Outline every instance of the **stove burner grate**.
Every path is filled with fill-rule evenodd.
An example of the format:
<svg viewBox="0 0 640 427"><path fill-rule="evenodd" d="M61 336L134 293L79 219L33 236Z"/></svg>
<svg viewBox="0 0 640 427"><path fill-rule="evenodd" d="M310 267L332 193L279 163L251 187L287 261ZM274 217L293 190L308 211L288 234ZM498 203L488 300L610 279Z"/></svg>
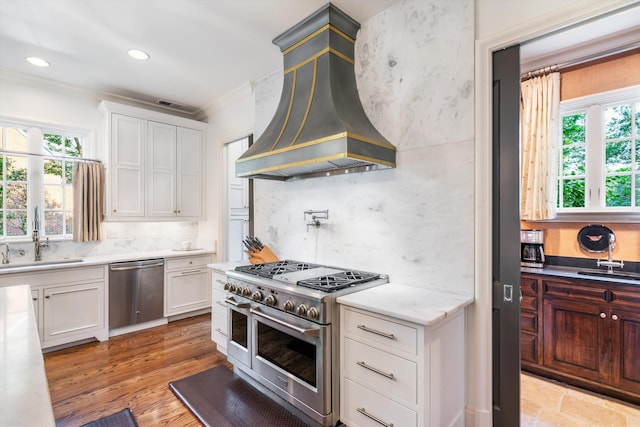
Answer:
<svg viewBox="0 0 640 427"><path fill-rule="evenodd" d="M274 262L268 263L239 266L235 268L236 271L268 278L273 278L274 275L305 270L318 267L320 265L288 260Z"/></svg>
<svg viewBox="0 0 640 427"><path fill-rule="evenodd" d="M380 276L376 274L353 271L345 271L336 274L307 279L298 281L297 285L326 292L332 292L373 280L378 279Z"/></svg>

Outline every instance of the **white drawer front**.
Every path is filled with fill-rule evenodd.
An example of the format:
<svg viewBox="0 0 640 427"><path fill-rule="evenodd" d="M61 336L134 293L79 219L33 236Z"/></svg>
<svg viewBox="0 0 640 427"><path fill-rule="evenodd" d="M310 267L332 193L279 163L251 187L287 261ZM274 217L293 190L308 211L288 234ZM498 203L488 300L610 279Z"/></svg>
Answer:
<svg viewBox="0 0 640 427"><path fill-rule="evenodd" d="M226 315L227 307L225 303L227 293L228 292L213 288L213 303L212 308L215 313L225 314Z"/></svg>
<svg viewBox="0 0 640 427"><path fill-rule="evenodd" d="M347 338L344 338L344 358L343 375L390 397L411 404L417 404L417 364L407 360Z"/></svg>
<svg viewBox="0 0 640 427"><path fill-rule="evenodd" d="M381 427L385 426L404 427L417 427L417 413L381 395L345 378L343 381L344 386L343 395L343 404L341 410L341 420L350 427Z"/></svg>
<svg viewBox="0 0 640 427"><path fill-rule="evenodd" d="M170 258L166 259L165 266L165 270L170 270L187 268L202 267L206 267L206 265L212 262L212 257L209 255L203 255L201 256L197 256L181 258Z"/></svg>
<svg viewBox="0 0 640 427"><path fill-rule="evenodd" d="M223 274L218 273L214 271L212 271L212 285L213 289L218 289L223 290L225 283L226 285L227 279L226 281L226 276Z"/></svg>
<svg viewBox="0 0 640 427"><path fill-rule="evenodd" d="M226 355L227 337L227 319L226 315L223 316L217 313L213 313L212 334L212 338L217 344L217 349Z"/></svg>
<svg viewBox="0 0 640 427"><path fill-rule="evenodd" d="M397 351L413 355L417 355L417 330L414 328L369 315L347 309L345 309L343 322L346 333L357 339L361 338L370 343L378 348L388 351Z"/></svg>

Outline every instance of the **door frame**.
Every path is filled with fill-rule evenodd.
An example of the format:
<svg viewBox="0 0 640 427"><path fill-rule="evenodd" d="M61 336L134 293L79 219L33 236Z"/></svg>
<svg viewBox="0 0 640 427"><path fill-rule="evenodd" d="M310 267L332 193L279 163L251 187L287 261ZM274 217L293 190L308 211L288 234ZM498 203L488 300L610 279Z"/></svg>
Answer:
<svg viewBox="0 0 640 427"><path fill-rule="evenodd" d="M602 5L586 5L573 13L561 13L557 11L554 16L548 16L537 21L517 26L494 37L476 40L475 45L475 186L474 272L475 302L468 310L467 325L467 347L474 356L467 359L467 412L466 417L468 426L492 426L492 418L492 248L492 135L492 54L496 51L513 45L520 44L580 22L630 7L628 0Z"/></svg>

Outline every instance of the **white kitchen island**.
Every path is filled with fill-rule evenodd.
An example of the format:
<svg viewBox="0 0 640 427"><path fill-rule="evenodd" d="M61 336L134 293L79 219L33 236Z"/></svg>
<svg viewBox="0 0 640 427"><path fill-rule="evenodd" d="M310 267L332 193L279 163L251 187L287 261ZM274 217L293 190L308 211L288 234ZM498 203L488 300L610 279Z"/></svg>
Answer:
<svg viewBox="0 0 640 427"><path fill-rule="evenodd" d="M465 307L473 302L474 298L390 283L339 297L341 325L341 379L340 420L351 427L362 427L387 425L414 427L464 426L465 400Z"/></svg>
<svg viewBox="0 0 640 427"><path fill-rule="evenodd" d="M24 285L0 287L0 426L24 427L37 426L41 427L56 426L53 413L35 315L33 309L30 286Z"/></svg>

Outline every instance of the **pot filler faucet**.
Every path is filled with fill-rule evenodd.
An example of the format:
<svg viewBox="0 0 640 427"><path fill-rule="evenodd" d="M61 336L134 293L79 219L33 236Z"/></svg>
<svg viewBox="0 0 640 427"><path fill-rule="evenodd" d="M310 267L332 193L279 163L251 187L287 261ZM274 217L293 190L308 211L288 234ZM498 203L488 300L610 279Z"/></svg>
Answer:
<svg viewBox="0 0 640 427"><path fill-rule="evenodd" d="M41 242L39 234L39 225L38 208L36 205L35 210L35 216L32 237L34 244L34 261L41 261L41 247L48 247L49 241L48 236L45 242Z"/></svg>
<svg viewBox="0 0 640 427"><path fill-rule="evenodd" d="M598 259L597 264L598 267L602 266L606 266L608 268L608 272L613 273L613 267L623 268L624 264L622 260L618 261L613 261L612 252L615 247L616 240L614 233L609 233L608 240L608 260L602 260Z"/></svg>

